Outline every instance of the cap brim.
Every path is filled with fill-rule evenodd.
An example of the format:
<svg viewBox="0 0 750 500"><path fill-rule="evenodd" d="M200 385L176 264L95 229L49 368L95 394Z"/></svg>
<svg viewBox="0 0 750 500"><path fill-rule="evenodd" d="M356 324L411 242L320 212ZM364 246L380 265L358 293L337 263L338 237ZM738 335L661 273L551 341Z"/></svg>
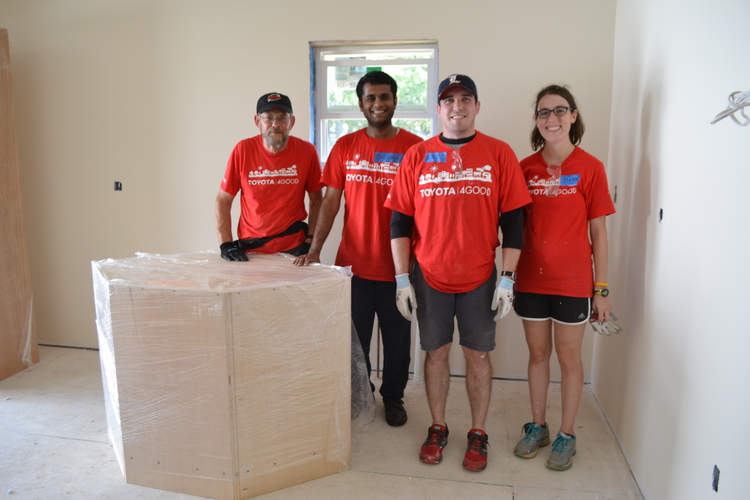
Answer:
<svg viewBox="0 0 750 500"><path fill-rule="evenodd" d="M273 109L278 109L285 112L292 114L294 114L293 113L292 109L284 105L272 104L273 105L268 105L264 106L259 109L258 108L257 114L260 114Z"/></svg>
<svg viewBox="0 0 750 500"><path fill-rule="evenodd" d="M438 96L438 102L442 99L444 94L450 90L456 88L460 88L465 90L471 94L472 95L476 97L476 95L473 91L466 87L460 84L455 84L448 87L441 92Z"/></svg>

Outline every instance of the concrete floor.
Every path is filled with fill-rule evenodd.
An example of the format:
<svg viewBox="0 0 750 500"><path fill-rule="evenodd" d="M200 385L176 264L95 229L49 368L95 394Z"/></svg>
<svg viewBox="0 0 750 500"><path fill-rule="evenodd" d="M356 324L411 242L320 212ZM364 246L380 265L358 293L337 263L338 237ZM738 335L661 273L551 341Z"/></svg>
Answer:
<svg viewBox="0 0 750 500"><path fill-rule="evenodd" d="M589 386L585 387L577 424L578 452L571 470L562 473L549 470L544 467L549 448L545 448L531 461L513 456L512 450L529 415L528 391L526 382L494 380L488 428L490 446L488 469L480 473L466 471L461 465L470 421L466 392L461 377L451 381L447 418L451 433L442 464L425 465L417 459L420 445L425 438L430 419L423 386L410 382L405 400L410 421L401 428L389 428L383 418L382 402L378 399L377 419L354 441L351 470L258 497L264 500L411 499L578 500L643 500L626 462ZM108 440L98 352L93 351L42 346L39 364L0 382L0 499L106 499L171 500L197 498L192 496L131 485L125 482ZM559 384L551 384L549 422L552 430L560 424Z"/></svg>

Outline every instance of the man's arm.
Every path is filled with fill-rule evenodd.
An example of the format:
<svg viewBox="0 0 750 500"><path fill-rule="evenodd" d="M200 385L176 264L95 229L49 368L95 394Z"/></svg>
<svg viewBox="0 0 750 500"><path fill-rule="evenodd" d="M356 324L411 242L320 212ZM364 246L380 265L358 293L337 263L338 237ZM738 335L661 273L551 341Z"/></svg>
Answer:
<svg viewBox="0 0 750 500"><path fill-rule="evenodd" d="M395 270L395 275L409 274L409 265L411 245L411 241L409 237L400 237L391 239L391 246Z"/></svg>
<svg viewBox="0 0 750 500"><path fill-rule="evenodd" d="M506 271L515 272L521 253L521 249L503 247L502 250L502 271Z"/></svg>
<svg viewBox="0 0 750 500"><path fill-rule="evenodd" d="M220 189L215 202L215 215L217 230L217 235L219 239L221 256L224 260L231 261L248 261L248 257L236 241L233 241L231 223L231 208L234 196Z"/></svg>
<svg viewBox="0 0 750 500"><path fill-rule="evenodd" d="M503 236L502 259L502 271L514 273L520 257L523 240L523 209L519 208L500 215L500 228ZM495 317L495 321L502 320L511 310L514 297L513 287L515 280L501 275L493 297L491 309L498 311Z"/></svg>
<svg viewBox="0 0 750 500"><path fill-rule="evenodd" d="M228 193L221 189L220 189L215 202L215 217L217 234L220 245L233 240L231 220L231 207L235 196Z"/></svg>
<svg viewBox="0 0 750 500"><path fill-rule="evenodd" d="M417 307L417 303L414 290L409 278L409 266L411 246L411 239L408 237L397 237L391 239L391 247L394 261L396 284L396 304L399 311L406 320L411 321L413 316L413 312Z"/></svg>
<svg viewBox="0 0 750 500"><path fill-rule="evenodd" d="M325 196L321 198L321 191L314 193L310 193L310 215L309 222L310 230L314 236L308 254L299 256L293 263L297 266L303 266L309 263L320 263L320 253L325 242L329 234L336 216L339 210L343 190L327 186ZM317 195L317 207L315 212L313 212L313 195Z"/></svg>
<svg viewBox="0 0 750 500"><path fill-rule="evenodd" d="M524 215L523 208L519 208L500 214L499 223L501 232L503 236L502 249L502 271L506 271L515 272L516 267L519 260L523 244Z"/></svg>
<svg viewBox="0 0 750 500"><path fill-rule="evenodd" d="M309 201L309 212L308 217L309 235L314 235L314 229L317 223L321 206L323 196L322 193L322 187L320 190L313 192L308 193Z"/></svg>

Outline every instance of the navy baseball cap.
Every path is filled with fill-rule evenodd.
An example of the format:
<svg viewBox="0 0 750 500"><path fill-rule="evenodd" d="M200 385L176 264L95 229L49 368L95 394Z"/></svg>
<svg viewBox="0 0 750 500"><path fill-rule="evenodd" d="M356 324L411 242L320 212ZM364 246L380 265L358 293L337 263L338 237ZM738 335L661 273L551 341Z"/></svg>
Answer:
<svg viewBox="0 0 750 500"><path fill-rule="evenodd" d="M440 83L438 91L438 102L440 101L444 92L450 88L458 86L472 93L478 101L478 96L476 86L472 79L466 75L458 74L452 74Z"/></svg>
<svg viewBox="0 0 750 500"><path fill-rule="evenodd" d="M293 114L291 102L287 96L280 93L275 92L263 95L258 101L256 111L257 115L273 109L279 109L288 113Z"/></svg>

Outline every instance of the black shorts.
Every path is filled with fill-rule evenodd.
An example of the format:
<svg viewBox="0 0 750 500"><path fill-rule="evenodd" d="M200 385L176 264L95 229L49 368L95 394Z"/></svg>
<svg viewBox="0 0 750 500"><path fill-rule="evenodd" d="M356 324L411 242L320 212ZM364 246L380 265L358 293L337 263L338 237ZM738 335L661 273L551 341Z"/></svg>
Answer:
<svg viewBox="0 0 750 500"><path fill-rule="evenodd" d="M445 293L432 288L425 280L418 263L414 263L413 282L417 303L416 314L419 325L421 346L424 351L433 351L453 341L454 331L454 317L458 327L460 345L476 351L489 352L495 348L496 326L494 319L496 312L491 309L497 274L496 268L489 279L477 288L466 293Z"/></svg>
<svg viewBox="0 0 750 500"><path fill-rule="evenodd" d="M559 323L573 325L586 323L589 319L591 308L591 297L572 297L557 295L551 295L521 292L516 291L514 299L514 310L522 319L532 321L542 321L551 319Z"/></svg>

